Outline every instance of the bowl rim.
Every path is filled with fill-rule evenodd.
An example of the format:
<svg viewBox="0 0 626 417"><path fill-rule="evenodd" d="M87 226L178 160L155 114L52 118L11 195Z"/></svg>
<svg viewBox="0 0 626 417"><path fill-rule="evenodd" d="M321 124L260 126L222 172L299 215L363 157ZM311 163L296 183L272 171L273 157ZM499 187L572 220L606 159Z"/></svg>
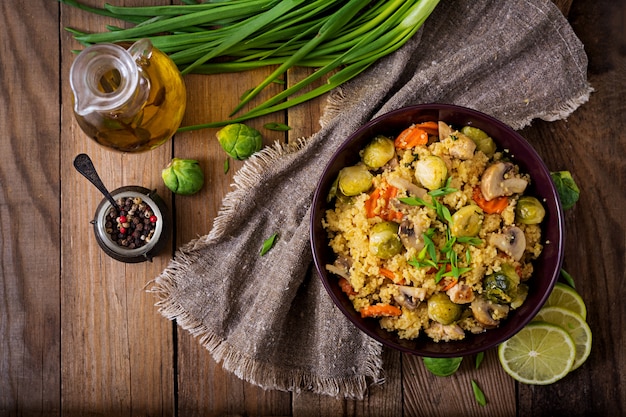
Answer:
<svg viewBox="0 0 626 417"><path fill-rule="evenodd" d="M550 178L550 172L545 163L531 144L517 132L503 122L483 112L462 106L438 103L428 103L403 107L378 116L363 125L348 136L337 149L326 164L316 185L311 207L310 226L310 241L315 268L318 276L336 307L358 328L366 334L384 345L414 355L436 357L449 357L471 355L491 348L510 338L531 321L545 303L552 289L558 280L562 263L565 237L563 211L556 189ZM329 250L327 236L321 225L321 218L327 206L325 202L329 187L337 173L333 169L343 153L372 136L372 131L380 129L380 125L390 120L408 118L413 119L421 115L427 115L431 118L434 113L438 114L437 119L456 117L473 122L464 124L488 124L491 131L504 132L509 138L494 137L499 150L503 150L502 142L515 142L516 152L523 150L523 156L518 160L513 153L510 158L529 174L528 165L533 165L531 177L533 190L537 182L537 173L542 181L550 180L543 187L545 193L543 197L549 203L546 209L550 221L555 223L548 229L552 232L549 237L542 233L543 253L539 256L542 260L549 243L551 262L540 282L544 288L543 292L534 296L536 302L531 306L522 306L516 313L517 319L512 321L510 315L502 326L476 335L468 333L464 340L448 342L434 342L421 332L417 339L409 341L399 338L396 333L387 331L379 327L378 320L362 320L344 293L338 293L338 284L332 284L328 273L324 267L321 253ZM467 343L469 338L475 343ZM320 238L320 231L325 236ZM524 316L518 311L524 311Z"/></svg>

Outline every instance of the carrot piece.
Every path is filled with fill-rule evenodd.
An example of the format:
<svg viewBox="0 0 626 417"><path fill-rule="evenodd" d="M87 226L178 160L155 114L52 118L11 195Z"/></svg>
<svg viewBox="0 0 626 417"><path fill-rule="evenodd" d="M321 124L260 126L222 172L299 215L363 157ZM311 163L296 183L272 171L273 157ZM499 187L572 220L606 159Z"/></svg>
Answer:
<svg viewBox="0 0 626 417"><path fill-rule="evenodd" d="M495 198L491 200L486 200L483 195L479 187L475 187L473 193L472 198L476 203L485 213L492 214L499 214L503 212L509 204L508 197L504 196Z"/></svg>
<svg viewBox="0 0 626 417"><path fill-rule="evenodd" d="M457 285L458 281L459 280L453 279L445 285L441 290L441 291L445 291L444 292L452 288L456 285Z"/></svg>
<svg viewBox="0 0 626 417"><path fill-rule="evenodd" d="M338 281L340 287L342 291L348 295L356 295L358 294L353 288L349 281L345 278L344 277L340 277Z"/></svg>
<svg viewBox="0 0 626 417"><path fill-rule="evenodd" d="M411 126L400 133L397 137L394 142L395 147L401 149L410 149L420 145L424 145L428 143L428 134L426 131L415 126Z"/></svg>
<svg viewBox="0 0 626 417"><path fill-rule="evenodd" d="M395 276L394 272L389 270L385 268L380 267L379 270L380 274L390 279L395 282L396 277Z"/></svg>
<svg viewBox="0 0 626 417"><path fill-rule="evenodd" d="M365 203L366 215L369 219L375 216L375 211L377 207L377 202L380 195L381 190L377 187L370 195L368 199Z"/></svg>
<svg viewBox="0 0 626 417"><path fill-rule="evenodd" d="M360 310L361 317L365 318L368 317L387 317L399 316L403 313L398 307L388 304L380 303L375 305L367 306Z"/></svg>
<svg viewBox="0 0 626 417"><path fill-rule="evenodd" d="M428 122L424 122L414 125L417 127L427 132L429 134L427 135L437 136L439 135L438 124L437 122L431 121L426 121Z"/></svg>
<svg viewBox="0 0 626 417"><path fill-rule="evenodd" d="M384 205L382 209L381 216L384 220L392 220L393 216L391 215L391 211L389 207L390 200L396 196L399 190L394 186L388 185L387 186L383 195Z"/></svg>

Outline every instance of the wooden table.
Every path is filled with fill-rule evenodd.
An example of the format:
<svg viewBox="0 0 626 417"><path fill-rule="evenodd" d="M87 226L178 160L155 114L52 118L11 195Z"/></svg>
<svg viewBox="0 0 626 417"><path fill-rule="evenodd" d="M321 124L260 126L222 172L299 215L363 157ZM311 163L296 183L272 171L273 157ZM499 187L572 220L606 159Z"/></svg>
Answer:
<svg viewBox="0 0 626 417"><path fill-rule="evenodd" d="M586 364L556 384L542 387L517 384L503 372L492 349L478 371L467 360L453 378L437 378L427 372L419 358L385 350L386 383L361 401L332 399L307 393L299 394L261 390L222 370L196 340L156 312L154 295L146 292L146 284L164 269L176 247L210 230L213 219L240 163L233 163L225 175L223 165L225 156L210 130L180 134L166 145L145 154L118 154L99 147L83 135L72 116L68 73L77 44L63 28L67 26L100 31L108 20L51 1L2 2L1 23L0 194L0 416L37 415L92 416L168 415L378 416L425 415L553 416L626 415L626 344L624 262L626 226L625 200L626 88L626 3L612 0L558 2L586 47L589 58L589 79L596 91L589 101L564 122L536 122L522 133L536 148L552 170L571 170L582 191L580 202L566 213L566 245L565 268L576 278L577 288L589 306L588 321L594 333L593 351ZM151 263L125 264L109 259L97 246L89 223L102 195L72 168L73 157L82 151L91 155L107 187L136 184L155 189L164 196L175 215L175 229L167 251ZM245 89L257 84L267 70L235 75L186 77L189 94L185 124L225 118ZM189 197L172 196L161 182L160 171L173 156L198 159L206 175L206 185L199 194ZM294 128L288 133L267 133L265 143L307 136L319 129L317 121L325 101L318 100L287 112L251 122L257 128L269 121L283 121ZM469 381L477 380L488 400L486 408L476 404ZM125 4L164 4L158 0L134 0ZM290 72L289 83L302 76L302 69Z"/></svg>

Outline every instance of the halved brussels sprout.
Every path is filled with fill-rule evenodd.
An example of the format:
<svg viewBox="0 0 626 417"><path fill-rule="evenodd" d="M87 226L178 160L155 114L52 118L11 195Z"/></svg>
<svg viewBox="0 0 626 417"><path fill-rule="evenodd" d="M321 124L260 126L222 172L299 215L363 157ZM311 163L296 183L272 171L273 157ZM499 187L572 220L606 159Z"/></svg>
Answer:
<svg viewBox="0 0 626 417"><path fill-rule="evenodd" d="M388 259L395 255L400 253L403 247L402 243L398 234L399 225L394 222L387 221L385 222L377 223L370 229L369 245L370 251L375 255L383 259Z"/></svg>
<svg viewBox="0 0 626 417"><path fill-rule="evenodd" d="M483 212L477 205L468 205L460 209L453 214L452 217L453 222L450 228L452 235L456 237L462 237L466 236L469 237L476 236L479 232L482 226L483 218Z"/></svg>
<svg viewBox="0 0 626 417"><path fill-rule="evenodd" d="M482 130L475 127L469 126L465 126L461 129L461 133L462 133L469 137L474 141L476 145L478 150L482 152L490 158L495 152L497 147L495 143L491 137L487 135L487 133Z"/></svg>
<svg viewBox="0 0 626 417"><path fill-rule="evenodd" d="M545 216L545 209L541 203L537 198L530 196L523 196L519 198L516 207L516 212L515 221L524 224L538 224L542 222Z"/></svg>
<svg viewBox="0 0 626 417"><path fill-rule="evenodd" d="M371 188L372 184L373 176L363 164L342 168L338 176L338 188L345 196L354 196L367 191Z"/></svg>
<svg viewBox="0 0 626 417"><path fill-rule="evenodd" d="M375 169L381 168L395 156L395 149L394 142L390 139L381 135L377 135L365 148L362 157L363 163L370 168Z"/></svg>
<svg viewBox="0 0 626 417"><path fill-rule="evenodd" d="M444 293L435 293L428 300L427 309L429 318L442 324L447 325L452 323L460 318L462 311L461 305L452 302L448 296Z"/></svg>
<svg viewBox="0 0 626 417"><path fill-rule="evenodd" d="M485 277L483 284L484 294L487 299L495 303L501 304L510 303L517 298L520 279L514 268L509 264L504 264L501 270Z"/></svg>
<svg viewBox="0 0 626 417"><path fill-rule="evenodd" d="M434 155L430 155L417 161L415 167L415 175L418 181L426 188L430 190L434 190L444 186L448 175L446 163L439 157Z"/></svg>

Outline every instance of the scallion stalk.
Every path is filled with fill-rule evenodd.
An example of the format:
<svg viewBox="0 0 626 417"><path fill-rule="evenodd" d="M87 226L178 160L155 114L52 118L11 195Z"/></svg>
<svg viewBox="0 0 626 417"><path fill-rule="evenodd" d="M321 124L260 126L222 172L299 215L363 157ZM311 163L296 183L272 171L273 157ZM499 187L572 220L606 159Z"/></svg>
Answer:
<svg viewBox="0 0 626 417"><path fill-rule="evenodd" d="M355 77L379 59L395 51L414 35L438 4L439 0L233 0L198 4L191 0L183 1L181 5L145 6L116 6L105 4L103 8L88 7L75 0L58 0L63 3L89 12L116 18L130 24L129 28L108 26L106 32L86 33L67 27L77 41L85 46L106 42L133 42L143 38L149 38L155 47L168 54L183 73L212 74L222 72L244 71L271 65L278 67L259 84L246 93L231 114L232 119L191 126L180 127L181 131L223 126L230 123L240 122L289 108L324 94ZM291 68L298 66L316 68L312 74L253 108L238 116L233 116L254 100L263 89L280 78ZM303 89L324 76L329 76L325 84L303 93Z"/></svg>

